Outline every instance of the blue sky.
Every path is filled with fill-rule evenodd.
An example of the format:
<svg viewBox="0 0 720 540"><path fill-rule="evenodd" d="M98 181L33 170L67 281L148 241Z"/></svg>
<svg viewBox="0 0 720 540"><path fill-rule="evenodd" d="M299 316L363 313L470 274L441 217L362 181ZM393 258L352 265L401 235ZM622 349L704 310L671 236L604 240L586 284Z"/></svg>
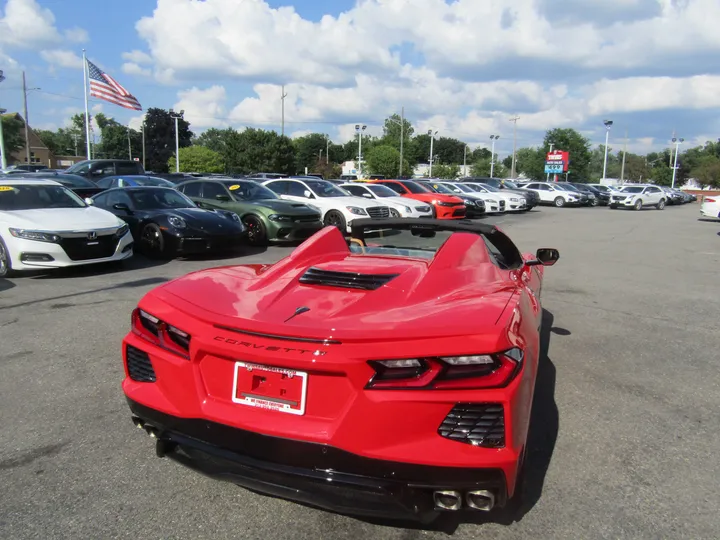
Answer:
<svg viewBox="0 0 720 540"><path fill-rule="evenodd" d="M51 129L65 125L72 114L83 110L81 50L134 94L144 106L184 109L194 131L226 126L280 129L280 85L286 84L286 133L295 136L314 130L326 133L339 142L349 139L356 123L367 124L371 133L379 133L383 118L403 108L420 133L430 128L477 146L488 146L490 134L500 134L499 153L512 152L512 116L518 113L518 146L540 144L546 128L575 127L596 143L604 142L603 119L613 119L612 146L618 150L627 130L630 150L644 152L665 147L674 131L693 145L720 138L720 36L713 21L720 20L720 3L715 0L584 0L581 5L575 0L359 0L130 0L102 5L88 0L0 0L0 66L8 79L0 85L0 108L22 110L21 71L25 70L30 88L29 111L31 126ZM139 125L141 114L93 99L90 107L131 125Z"/></svg>

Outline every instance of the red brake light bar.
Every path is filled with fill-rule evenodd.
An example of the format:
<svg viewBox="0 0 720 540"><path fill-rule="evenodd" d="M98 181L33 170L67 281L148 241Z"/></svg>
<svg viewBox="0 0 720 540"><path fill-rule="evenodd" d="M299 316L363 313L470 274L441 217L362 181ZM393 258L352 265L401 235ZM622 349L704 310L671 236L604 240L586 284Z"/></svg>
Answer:
<svg viewBox="0 0 720 540"><path fill-rule="evenodd" d="M187 333L162 321L156 317L138 308L132 312L131 325L133 333L154 344L166 350L184 358L189 359L189 351L191 336Z"/></svg>

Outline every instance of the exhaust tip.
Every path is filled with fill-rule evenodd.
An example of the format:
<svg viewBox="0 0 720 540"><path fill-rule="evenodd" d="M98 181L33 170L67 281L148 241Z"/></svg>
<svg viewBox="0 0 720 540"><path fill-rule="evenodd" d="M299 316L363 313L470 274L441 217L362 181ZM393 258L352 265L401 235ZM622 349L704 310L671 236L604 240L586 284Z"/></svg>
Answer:
<svg viewBox="0 0 720 540"><path fill-rule="evenodd" d="M132 419L132 421L137 428L142 429L144 428L144 421L138 417L133 416Z"/></svg>
<svg viewBox="0 0 720 540"><path fill-rule="evenodd" d="M462 505L462 496L460 492L456 491L433 491L433 498L436 509L443 510L448 510L455 511L461 509Z"/></svg>
<svg viewBox="0 0 720 540"><path fill-rule="evenodd" d="M146 424L143 426L148 435L152 438L158 438L159 430L156 428L148 424Z"/></svg>
<svg viewBox="0 0 720 540"><path fill-rule="evenodd" d="M466 495L467 506L475 510L488 512L495 506L495 496L493 492L485 490L470 491Z"/></svg>

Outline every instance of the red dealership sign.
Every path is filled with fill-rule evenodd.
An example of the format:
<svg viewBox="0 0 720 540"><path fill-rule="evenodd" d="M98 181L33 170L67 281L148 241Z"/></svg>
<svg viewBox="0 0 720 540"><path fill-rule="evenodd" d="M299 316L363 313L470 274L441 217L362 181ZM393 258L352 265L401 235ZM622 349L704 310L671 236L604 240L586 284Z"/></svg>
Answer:
<svg viewBox="0 0 720 540"><path fill-rule="evenodd" d="M565 151L558 150L554 150L547 153L546 158L546 165L555 165L556 167L560 164L562 164L562 172L567 172L569 165L569 152Z"/></svg>

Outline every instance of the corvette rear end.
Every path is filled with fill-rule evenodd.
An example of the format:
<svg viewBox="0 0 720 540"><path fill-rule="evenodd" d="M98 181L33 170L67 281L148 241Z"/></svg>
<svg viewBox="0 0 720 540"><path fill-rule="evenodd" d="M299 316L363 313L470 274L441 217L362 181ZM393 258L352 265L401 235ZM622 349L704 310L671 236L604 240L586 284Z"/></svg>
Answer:
<svg viewBox="0 0 720 540"><path fill-rule="evenodd" d="M497 265L480 234L468 234L466 224L413 219L382 221L384 226L457 228L436 253L428 255L420 249L374 248L355 231L374 220L358 220L350 248L338 230L328 227L274 266L250 265L207 270L188 275L149 292L132 314L132 330L122 343L126 378L122 384L136 425L156 439L157 453L214 477L264 493L343 513L431 520L441 511L488 511L513 497L522 465L539 354L540 294L543 266L557 260L556 251L545 261L509 252L515 263ZM508 239L491 226L472 225L500 237L501 246Z"/></svg>

